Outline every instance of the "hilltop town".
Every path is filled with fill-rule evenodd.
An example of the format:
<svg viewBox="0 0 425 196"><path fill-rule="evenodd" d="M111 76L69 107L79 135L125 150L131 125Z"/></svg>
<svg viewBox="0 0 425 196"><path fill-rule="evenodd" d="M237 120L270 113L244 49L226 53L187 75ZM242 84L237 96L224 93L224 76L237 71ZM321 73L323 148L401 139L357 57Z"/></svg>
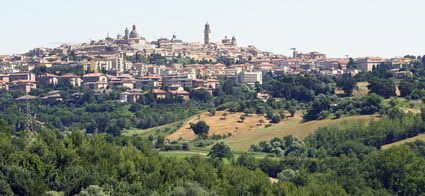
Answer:
<svg viewBox="0 0 425 196"><path fill-rule="evenodd" d="M244 47L238 46L236 38L227 36L217 43L212 41L212 29L207 22L204 29L204 42L186 42L178 39L174 34L171 39L163 38L153 41L148 41L139 33L135 24L130 31L127 27L124 31L124 35L119 34L114 38L108 36L104 39L78 44L64 44L55 48L36 48L24 54L0 56L0 88L28 93L39 86L63 84L69 84L75 87L81 87L101 93L114 86L123 86L129 88L128 92L122 94L122 101L136 101L140 94L142 89L153 91L157 97L163 97L167 94L182 96L188 100L188 92L182 89L188 87L196 89L201 88L211 91L218 85L217 77L234 77L237 82L244 83L254 86L256 82L261 84L264 73L280 73L290 76L299 76L308 75L317 77L322 76L340 76L348 74L353 76L361 72L368 72L381 63L390 63L395 69L391 70L399 77L410 77L411 73L402 70L403 66L409 65L417 60L413 58L398 58L386 59L378 57L350 58L327 58L326 54L315 52L302 53L293 48L293 56L286 56L262 51L253 46ZM62 70L74 70L74 72L62 72L37 74L37 69L54 68ZM164 86L169 87L167 92L159 88Z"/></svg>
<svg viewBox="0 0 425 196"><path fill-rule="evenodd" d="M422 37L425 1L273 1L112 1L4 1L0 13L3 27L0 51L17 51L27 47L20 54L0 54L0 196L262 196L425 196L425 41ZM49 40L61 41L45 47L33 47ZM144 21L139 24L121 25L130 20ZM161 32L165 37L156 36L150 32ZM87 40L72 44L70 39ZM282 50L269 52L268 47ZM368 56L351 56L346 53Z"/></svg>

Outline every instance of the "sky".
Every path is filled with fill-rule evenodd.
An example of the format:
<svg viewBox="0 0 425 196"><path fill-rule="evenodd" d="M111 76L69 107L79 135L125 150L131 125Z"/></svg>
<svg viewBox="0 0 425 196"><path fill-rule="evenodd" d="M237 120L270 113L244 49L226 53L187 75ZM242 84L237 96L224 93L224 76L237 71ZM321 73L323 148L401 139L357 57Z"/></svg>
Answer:
<svg viewBox="0 0 425 196"><path fill-rule="evenodd" d="M212 32L211 37L212 41L219 41L226 35L236 37L239 45L244 46L253 45L262 50L288 55L290 54L289 48L297 48L300 52L318 51L326 54L330 57L353 57L374 56L391 57L408 55L425 55L425 0L260 0L102 0L0 0L0 54L22 53L37 47L54 47L64 43L78 43L105 38L108 32L112 36L123 33L124 29L135 24L140 34L149 40L154 40L165 37L170 38L175 33L179 39L190 42L202 42L204 23L209 22Z"/></svg>

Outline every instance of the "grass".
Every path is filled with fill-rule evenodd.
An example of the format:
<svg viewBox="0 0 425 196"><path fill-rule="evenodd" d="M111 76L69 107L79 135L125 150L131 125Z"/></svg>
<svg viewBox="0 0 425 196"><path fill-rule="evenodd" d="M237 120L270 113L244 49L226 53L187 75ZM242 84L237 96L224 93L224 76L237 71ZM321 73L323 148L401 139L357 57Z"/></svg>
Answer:
<svg viewBox="0 0 425 196"><path fill-rule="evenodd" d="M367 82L358 82L356 87L354 91L353 90L353 94L354 96L359 95L364 95L368 93L369 92L368 87L367 87L369 83Z"/></svg>
<svg viewBox="0 0 425 196"><path fill-rule="evenodd" d="M136 129L138 128L130 129L126 130L123 134L127 136L150 136L148 135L157 136L161 136L165 137L171 134L181 127L183 123L183 121L180 121L160 126L147 129Z"/></svg>
<svg viewBox="0 0 425 196"><path fill-rule="evenodd" d="M281 137L291 135L301 139L313 133L320 127L335 127L347 125L357 121L368 121L375 116L365 115L363 116L351 116L338 119L330 119L313 121L302 123L301 117L295 117L284 122L280 124L267 128L262 128L258 129L245 133L245 134L227 138L225 141L233 150L238 151L247 151L252 144L257 144L261 141L268 141L276 137Z"/></svg>
<svg viewBox="0 0 425 196"><path fill-rule="evenodd" d="M396 100L397 104L397 106L405 112L420 113L420 112L422 105L422 101L420 100L409 100L402 97L397 97L395 98L387 99L383 101L383 104L389 106L391 100Z"/></svg>
<svg viewBox="0 0 425 196"><path fill-rule="evenodd" d="M192 156L198 155L206 158L208 155L209 151L205 150L191 150L189 151L160 151L159 154L162 155L166 157L170 157L180 159ZM276 157L270 157L270 154L266 153L252 152L248 152L248 154L253 156L257 159L262 159L266 157L274 158ZM241 156L241 152L233 152L234 157L232 158L237 159Z"/></svg>
<svg viewBox="0 0 425 196"><path fill-rule="evenodd" d="M381 149L387 149L391 147L400 145L405 144L411 142L415 142L413 141L420 140L425 141L425 134L422 134L418 135L414 137L408 138L400 141L385 145L382 146Z"/></svg>
<svg viewBox="0 0 425 196"><path fill-rule="evenodd" d="M231 134L232 136L241 135L245 134L245 133L263 126L267 123L264 123L260 126L258 121L263 120L264 122L268 122L264 116L254 114L247 117L245 119L243 122L237 122L240 121L240 116L245 114L240 112L233 113L221 111L218 111L215 116L211 116L207 113L200 114L199 117L195 116L186 121L183 126L172 134L167 137L168 140L175 141L180 139L185 140L195 140L196 136L193 131L190 127L190 123L196 123L199 121L204 121L210 126L209 132L209 136L216 135L227 135ZM226 113L227 115L224 120L222 114Z"/></svg>

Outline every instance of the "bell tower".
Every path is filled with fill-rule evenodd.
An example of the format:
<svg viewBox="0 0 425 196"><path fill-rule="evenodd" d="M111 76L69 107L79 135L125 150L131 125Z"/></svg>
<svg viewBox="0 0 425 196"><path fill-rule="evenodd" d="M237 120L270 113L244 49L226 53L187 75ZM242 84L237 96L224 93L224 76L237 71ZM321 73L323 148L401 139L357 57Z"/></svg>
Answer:
<svg viewBox="0 0 425 196"><path fill-rule="evenodd" d="M211 35L210 25L207 23L206 23L204 31L204 44L206 45L210 44L210 33Z"/></svg>

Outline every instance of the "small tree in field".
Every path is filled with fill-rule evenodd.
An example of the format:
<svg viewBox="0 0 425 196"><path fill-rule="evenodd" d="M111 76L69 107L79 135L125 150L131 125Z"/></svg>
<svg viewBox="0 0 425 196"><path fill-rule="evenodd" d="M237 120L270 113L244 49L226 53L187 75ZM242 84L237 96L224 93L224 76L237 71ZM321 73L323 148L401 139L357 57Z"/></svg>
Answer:
<svg viewBox="0 0 425 196"><path fill-rule="evenodd" d="M259 121L260 126L261 125L264 124L264 120L262 119L260 120Z"/></svg>
<svg viewBox="0 0 425 196"><path fill-rule="evenodd" d="M284 111L280 111L279 114L281 118L281 119L285 119L285 112Z"/></svg>
<svg viewBox="0 0 425 196"><path fill-rule="evenodd" d="M296 110L294 107L292 107L288 109L288 111L291 115L291 117L294 117Z"/></svg>
<svg viewBox="0 0 425 196"><path fill-rule="evenodd" d="M227 113L223 113L222 116L223 119L225 120L228 114Z"/></svg>
<svg viewBox="0 0 425 196"><path fill-rule="evenodd" d="M244 122L245 118L246 118L245 115L241 115L240 118L241 122Z"/></svg>
<svg viewBox="0 0 425 196"><path fill-rule="evenodd" d="M198 123L194 124L191 125L191 129L193 130L196 135L201 135L205 136L208 135L209 129L209 127L205 121L199 121Z"/></svg>
<svg viewBox="0 0 425 196"><path fill-rule="evenodd" d="M245 111L244 112L247 117L250 113L250 110L247 108L243 110Z"/></svg>
<svg viewBox="0 0 425 196"><path fill-rule="evenodd" d="M211 149L208 155L210 157L214 159L218 159L221 160L225 158L227 159L231 159L233 156L232 152L231 151L230 147L229 147L225 144L222 142L214 145Z"/></svg>
<svg viewBox="0 0 425 196"><path fill-rule="evenodd" d="M215 116L216 114L216 110L214 109L210 109L208 110L209 112L210 117L211 116Z"/></svg>
<svg viewBox="0 0 425 196"><path fill-rule="evenodd" d="M281 120L281 116L278 114L276 114L272 116L271 122L274 123L279 123Z"/></svg>

